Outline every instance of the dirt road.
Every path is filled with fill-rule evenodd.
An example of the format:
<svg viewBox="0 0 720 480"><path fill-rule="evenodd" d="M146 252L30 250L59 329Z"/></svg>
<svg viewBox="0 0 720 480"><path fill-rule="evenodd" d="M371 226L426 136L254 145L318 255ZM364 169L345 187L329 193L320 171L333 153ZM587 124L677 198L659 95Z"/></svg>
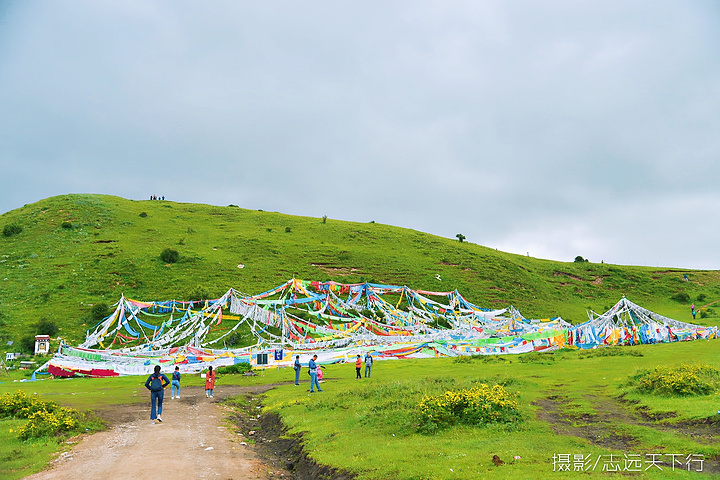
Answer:
<svg viewBox="0 0 720 480"><path fill-rule="evenodd" d="M262 392L268 387L253 387L221 386L216 390L214 399L207 399L201 387L183 387L180 399L171 400L169 387L166 392L162 417L164 422L151 425L149 418L149 398L147 404L117 406L110 410L97 412L112 425L107 431L87 436L70 451L61 454L49 470L27 477L31 479L75 480L82 478L132 479L137 480L164 478L185 478L233 480L278 478L286 475L273 469L261 461L258 455L248 446L240 444L246 439L234 433L223 419L227 407L217 403L228 396Z"/></svg>

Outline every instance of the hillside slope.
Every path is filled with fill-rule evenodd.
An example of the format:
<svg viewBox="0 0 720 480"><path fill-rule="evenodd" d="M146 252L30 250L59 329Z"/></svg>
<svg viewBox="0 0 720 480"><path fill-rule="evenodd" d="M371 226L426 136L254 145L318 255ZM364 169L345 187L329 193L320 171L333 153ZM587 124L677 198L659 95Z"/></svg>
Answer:
<svg viewBox="0 0 720 480"><path fill-rule="evenodd" d="M190 299L204 293L215 298L231 287L247 293L258 293L292 278L350 283L365 281L407 285L414 288L447 291L457 289L474 304L494 309L513 304L528 318L559 316L576 323L586 320L585 310L605 311L624 294L635 302L678 320L691 321L688 304L670 300L673 295L684 292L699 306L720 299L720 272L672 270L588 263L564 263L521 256L388 225L327 220L227 207L159 201L134 201L112 196L77 194L49 198L0 215L0 229L13 223L22 226L22 233L0 239L0 340L14 339L28 332L31 326L43 317L60 325L60 335L75 344L93 323L89 313L93 304L116 302L121 294L141 300ZM159 257L166 247L180 252L180 262L166 265ZM716 325L718 320L711 306L708 317L695 322ZM686 272L691 281L681 281Z"/></svg>

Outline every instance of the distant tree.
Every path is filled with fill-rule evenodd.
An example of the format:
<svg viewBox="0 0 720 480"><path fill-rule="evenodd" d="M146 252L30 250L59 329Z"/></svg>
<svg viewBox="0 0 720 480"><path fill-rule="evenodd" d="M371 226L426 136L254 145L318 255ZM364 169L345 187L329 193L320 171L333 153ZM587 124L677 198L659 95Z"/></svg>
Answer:
<svg viewBox="0 0 720 480"><path fill-rule="evenodd" d="M20 234L23 230L22 226L18 224L8 224L4 226L3 231L3 236L8 237L14 236Z"/></svg>
<svg viewBox="0 0 720 480"><path fill-rule="evenodd" d="M35 326L36 335L48 335L52 337L58 333L59 328L54 322L49 320L45 318L41 318Z"/></svg>
<svg viewBox="0 0 720 480"><path fill-rule="evenodd" d="M463 234L459 233L456 236L458 239L461 244L466 238Z"/></svg>
<svg viewBox="0 0 720 480"><path fill-rule="evenodd" d="M575 257L574 262L577 263L585 262L586 261L583 257L578 255L578 256Z"/></svg>
<svg viewBox="0 0 720 480"><path fill-rule="evenodd" d="M669 298L673 300L680 303L689 303L691 299L690 298L689 294L685 292L679 292Z"/></svg>
<svg viewBox="0 0 720 480"><path fill-rule="evenodd" d="M161 252L160 258L166 263L177 263L179 259L179 253L176 251L169 248L167 248Z"/></svg>
<svg viewBox="0 0 720 480"><path fill-rule="evenodd" d="M324 215L322 218L322 223L325 224L327 220L327 215Z"/></svg>
<svg viewBox="0 0 720 480"><path fill-rule="evenodd" d="M292 229L291 231L291 227L287 226L285 228L285 233L291 233Z"/></svg>
<svg viewBox="0 0 720 480"><path fill-rule="evenodd" d="M25 336L21 337L18 343L19 350L23 353L30 354L34 353L35 344L35 340L34 336L30 335Z"/></svg>

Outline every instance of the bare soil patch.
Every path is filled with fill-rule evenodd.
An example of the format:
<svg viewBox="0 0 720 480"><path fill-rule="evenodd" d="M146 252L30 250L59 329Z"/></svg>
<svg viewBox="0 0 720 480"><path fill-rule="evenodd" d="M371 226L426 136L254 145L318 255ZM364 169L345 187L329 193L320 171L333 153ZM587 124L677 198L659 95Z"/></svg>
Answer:
<svg viewBox="0 0 720 480"><path fill-rule="evenodd" d="M303 447L301 435L289 435L279 416L273 413L258 415L257 411L261 405L261 399L256 395L246 393L244 404L236 409L235 413L229 418L237 430L237 434L244 437L253 444L253 448L263 462L271 466L276 470L289 472L291 478L298 480L351 480L356 477L350 473L331 468L317 463L311 459Z"/></svg>
<svg viewBox="0 0 720 480"><path fill-rule="evenodd" d="M101 478L147 480L158 478L186 478L235 480L280 478L299 480L352 480L355 476L315 463L303 448L301 435L288 436L279 416L275 414L260 414L260 397L273 385L248 387L223 385L217 388L212 399L207 398L202 387L182 387L180 399L171 399L170 390L166 391L162 416L163 422L152 425L149 420L150 401L119 405L98 409L94 412L108 424L108 430L91 435L83 435L68 442L76 443L69 451L59 452L47 470L25 478L33 480L75 480L79 478ZM230 397L242 397L246 401L241 405L225 402Z"/></svg>
<svg viewBox="0 0 720 480"><path fill-rule="evenodd" d="M85 436L68 452L61 453L48 470L26 478L35 480L52 479L105 478L142 480L159 478L186 478L234 480L255 479L267 479L283 475L263 462L254 450L240 444L224 419L228 408L218 402L230 395L237 395L251 391L260 393L269 387L249 387L223 386L218 388L213 399L207 399L201 387L186 387L181 390L181 398L172 400L168 390L165 397L162 423L151 424L149 418L149 394L147 403L115 406L97 411L98 415L107 421L110 427L107 431Z"/></svg>
<svg viewBox="0 0 720 480"><path fill-rule="evenodd" d="M662 415L651 415L646 407L635 406L630 402L602 395L587 394L583 396L589 400L596 413L574 415L568 412L570 401L566 396L552 395L534 402L533 405L541 407L537 413L539 419L548 422L555 433L583 438L598 446L627 453L638 453L637 449L642 447L641 442L630 431L633 426L642 426L686 436L699 443L715 444L720 436L720 418L715 416L696 420L670 423L664 420L678 416L673 412ZM720 457L705 458L702 474L720 474ZM673 465L660 463L669 469Z"/></svg>

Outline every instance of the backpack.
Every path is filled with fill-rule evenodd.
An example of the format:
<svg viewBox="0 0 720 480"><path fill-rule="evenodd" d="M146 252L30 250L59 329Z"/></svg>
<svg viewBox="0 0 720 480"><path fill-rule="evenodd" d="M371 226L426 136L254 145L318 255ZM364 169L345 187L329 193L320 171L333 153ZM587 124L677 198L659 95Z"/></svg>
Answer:
<svg viewBox="0 0 720 480"><path fill-rule="evenodd" d="M163 389L162 374L156 376L154 373L151 377L151 381L150 388L153 391L158 391Z"/></svg>

